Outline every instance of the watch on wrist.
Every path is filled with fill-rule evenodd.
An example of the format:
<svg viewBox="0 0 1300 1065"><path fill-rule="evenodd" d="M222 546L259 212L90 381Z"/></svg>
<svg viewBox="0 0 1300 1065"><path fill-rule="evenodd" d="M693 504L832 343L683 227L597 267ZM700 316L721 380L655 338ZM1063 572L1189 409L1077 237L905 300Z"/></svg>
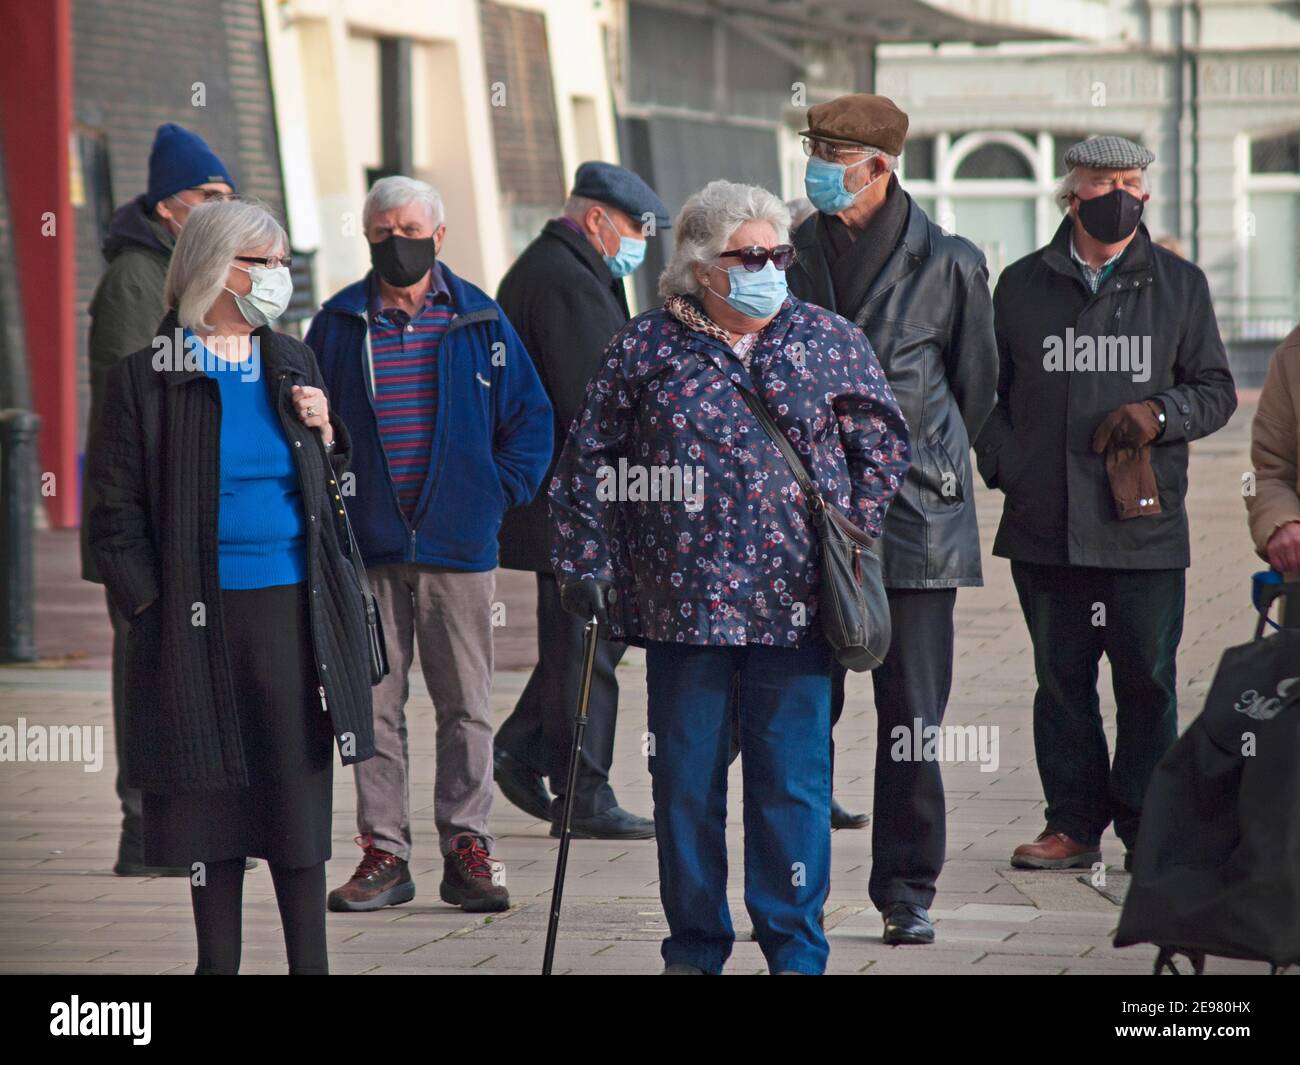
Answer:
<svg viewBox="0 0 1300 1065"><path fill-rule="evenodd" d="M1163 404L1156 400L1147 400L1146 403L1155 416L1159 424L1159 431L1157 434L1157 439L1164 434L1167 424L1167 418L1163 408Z"/></svg>
<svg viewBox="0 0 1300 1065"><path fill-rule="evenodd" d="M324 448L328 452L332 452L334 449L336 441L333 438L327 441L323 441Z"/></svg>

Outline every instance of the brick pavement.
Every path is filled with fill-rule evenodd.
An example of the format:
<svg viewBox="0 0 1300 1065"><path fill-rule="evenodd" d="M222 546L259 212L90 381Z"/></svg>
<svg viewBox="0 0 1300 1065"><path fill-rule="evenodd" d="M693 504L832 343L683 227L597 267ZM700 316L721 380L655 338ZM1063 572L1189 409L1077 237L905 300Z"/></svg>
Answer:
<svg viewBox="0 0 1300 1065"><path fill-rule="evenodd" d="M981 489L977 498L985 540L987 587L959 593L955 682L947 723L999 727L1000 765L992 774L971 765L945 766L949 811L948 859L934 907L939 943L929 948L887 948L879 943L880 922L866 895L870 832L836 832L833 842L833 886L826 913L833 973L1140 973L1149 971L1154 950L1109 946L1119 909L1076 875L1012 870L1007 859L1012 848L1041 830L1043 801L1033 758L1030 708L1033 686L1028 643L1005 562L988 556L1000 499ZM173 880L129 880L111 876L117 827L111 754L98 774L67 764L0 763L0 973L187 973L196 959L186 883ZM370 914L328 916L332 969L340 973L527 973L539 970L556 846L546 828L499 798L493 820L515 907L505 914L476 919L437 901L440 866L432 823L432 707L419 691L410 707L417 898L408 905ZM1194 445L1190 497L1194 557L1179 668L1183 726L1197 713L1222 649L1249 636L1248 575L1260 567L1247 539L1238 483L1247 467L1248 408L1217 436ZM51 658L43 668L0 668L0 723L102 724L112 746L105 639L97 590L76 582L72 533L42 534L40 649ZM665 922L658 901L655 844L576 841L571 854L557 971L580 973L653 973ZM645 729L644 658L633 650L620 670L624 696L612 783L625 807L649 814L651 784L639 740ZM836 792L847 807L869 810L875 741L869 679L850 680L849 704L837 732ZM492 703L498 723L508 714L527 677L532 639L531 581L527 575L501 574L499 597L508 604ZM283 951L269 874L264 865L248 876L245 891L244 972L283 972ZM742 903L739 771L732 775L729 891L739 938L728 972L764 972ZM338 772L335 787L335 856L328 867L331 886L347 878L360 852L352 845L354 799L350 773ZM1111 833L1103 842L1111 886L1122 889L1121 846ZM1212 959L1207 971L1261 973L1265 966ZM1103 681L1102 704L1113 740L1113 701Z"/></svg>

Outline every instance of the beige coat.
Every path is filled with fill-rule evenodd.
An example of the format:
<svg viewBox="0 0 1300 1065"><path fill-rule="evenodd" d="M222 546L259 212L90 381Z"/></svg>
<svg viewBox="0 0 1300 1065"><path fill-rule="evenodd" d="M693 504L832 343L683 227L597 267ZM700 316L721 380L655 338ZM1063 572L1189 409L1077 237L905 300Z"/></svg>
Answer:
<svg viewBox="0 0 1300 1065"><path fill-rule="evenodd" d="M1300 418L1300 330L1299 326L1289 334L1273 354L1252 427L1251 457L1256 479L1254 494L1245 494L1251 534L1259 554L1265 558L1268 540L1280 525L1300 520L1300 435L1296 426Z"/></svg>

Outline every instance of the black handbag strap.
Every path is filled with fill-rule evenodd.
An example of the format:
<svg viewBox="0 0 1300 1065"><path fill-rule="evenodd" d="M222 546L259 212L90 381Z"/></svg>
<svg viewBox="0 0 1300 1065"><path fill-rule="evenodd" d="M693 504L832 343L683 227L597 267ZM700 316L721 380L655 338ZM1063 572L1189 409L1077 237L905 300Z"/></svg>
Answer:
<svg viewBox="0 0 1300 1065"><path fill-rule="evenodd" d="M766 433L781 452L797 481L815 521L821 523L825 514L852 540L872 551L876 550L877 540L860 530L833 505L825 500L794 447L772 417L766 405L754 391L729 376L730 381L744 400Z"/></svg>
<svg viewBox="0 0 1300 1065"><path fill-rule="evenodd" d="M353 530L352 524L340 491L339 505L342 512L348 538L350 559L356 573L363 595L367 601L373 598L366 570Z"/></svg>
<svg viewBox="0 0 1300 1065"><path fill-rule="evenodd" d="M327 495L332 494L337 495L338 509L342 516L342 522L347 536L349 560L356 574L363 596L363 600L368 604L373 597L366 570L355 536L343 497L342 486L337 484L337 475L333 475L333 480L338 491L330 494L327 486ZM333 474L333 467L330 458L330 452L325 448L323 440L318 434L321 452L327 473Z"/></svg>
<svg viewBox="0 0 1300 1065"><path fill-rule="evenodd" d="M764 430L781 452L791 469L805 498L811 507L823 505L820 493L800 457L787 437L777 424L761 399L752 390L729 378Z"/></svg>

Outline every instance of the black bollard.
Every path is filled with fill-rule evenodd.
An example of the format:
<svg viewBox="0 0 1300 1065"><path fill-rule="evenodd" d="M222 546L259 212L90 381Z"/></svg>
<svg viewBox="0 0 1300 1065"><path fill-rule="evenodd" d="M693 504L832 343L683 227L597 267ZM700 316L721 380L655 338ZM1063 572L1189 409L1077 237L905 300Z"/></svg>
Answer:
<svg viewBox="0 0 1300 1065"><path fill-rule="evenodd" d="M34 537L35 509L38 500L36 442L41 419L33 412L17 409L0 410L0 577L0 662L28 662L37 659L34 634L35 615L34 598Z"/></svg>

